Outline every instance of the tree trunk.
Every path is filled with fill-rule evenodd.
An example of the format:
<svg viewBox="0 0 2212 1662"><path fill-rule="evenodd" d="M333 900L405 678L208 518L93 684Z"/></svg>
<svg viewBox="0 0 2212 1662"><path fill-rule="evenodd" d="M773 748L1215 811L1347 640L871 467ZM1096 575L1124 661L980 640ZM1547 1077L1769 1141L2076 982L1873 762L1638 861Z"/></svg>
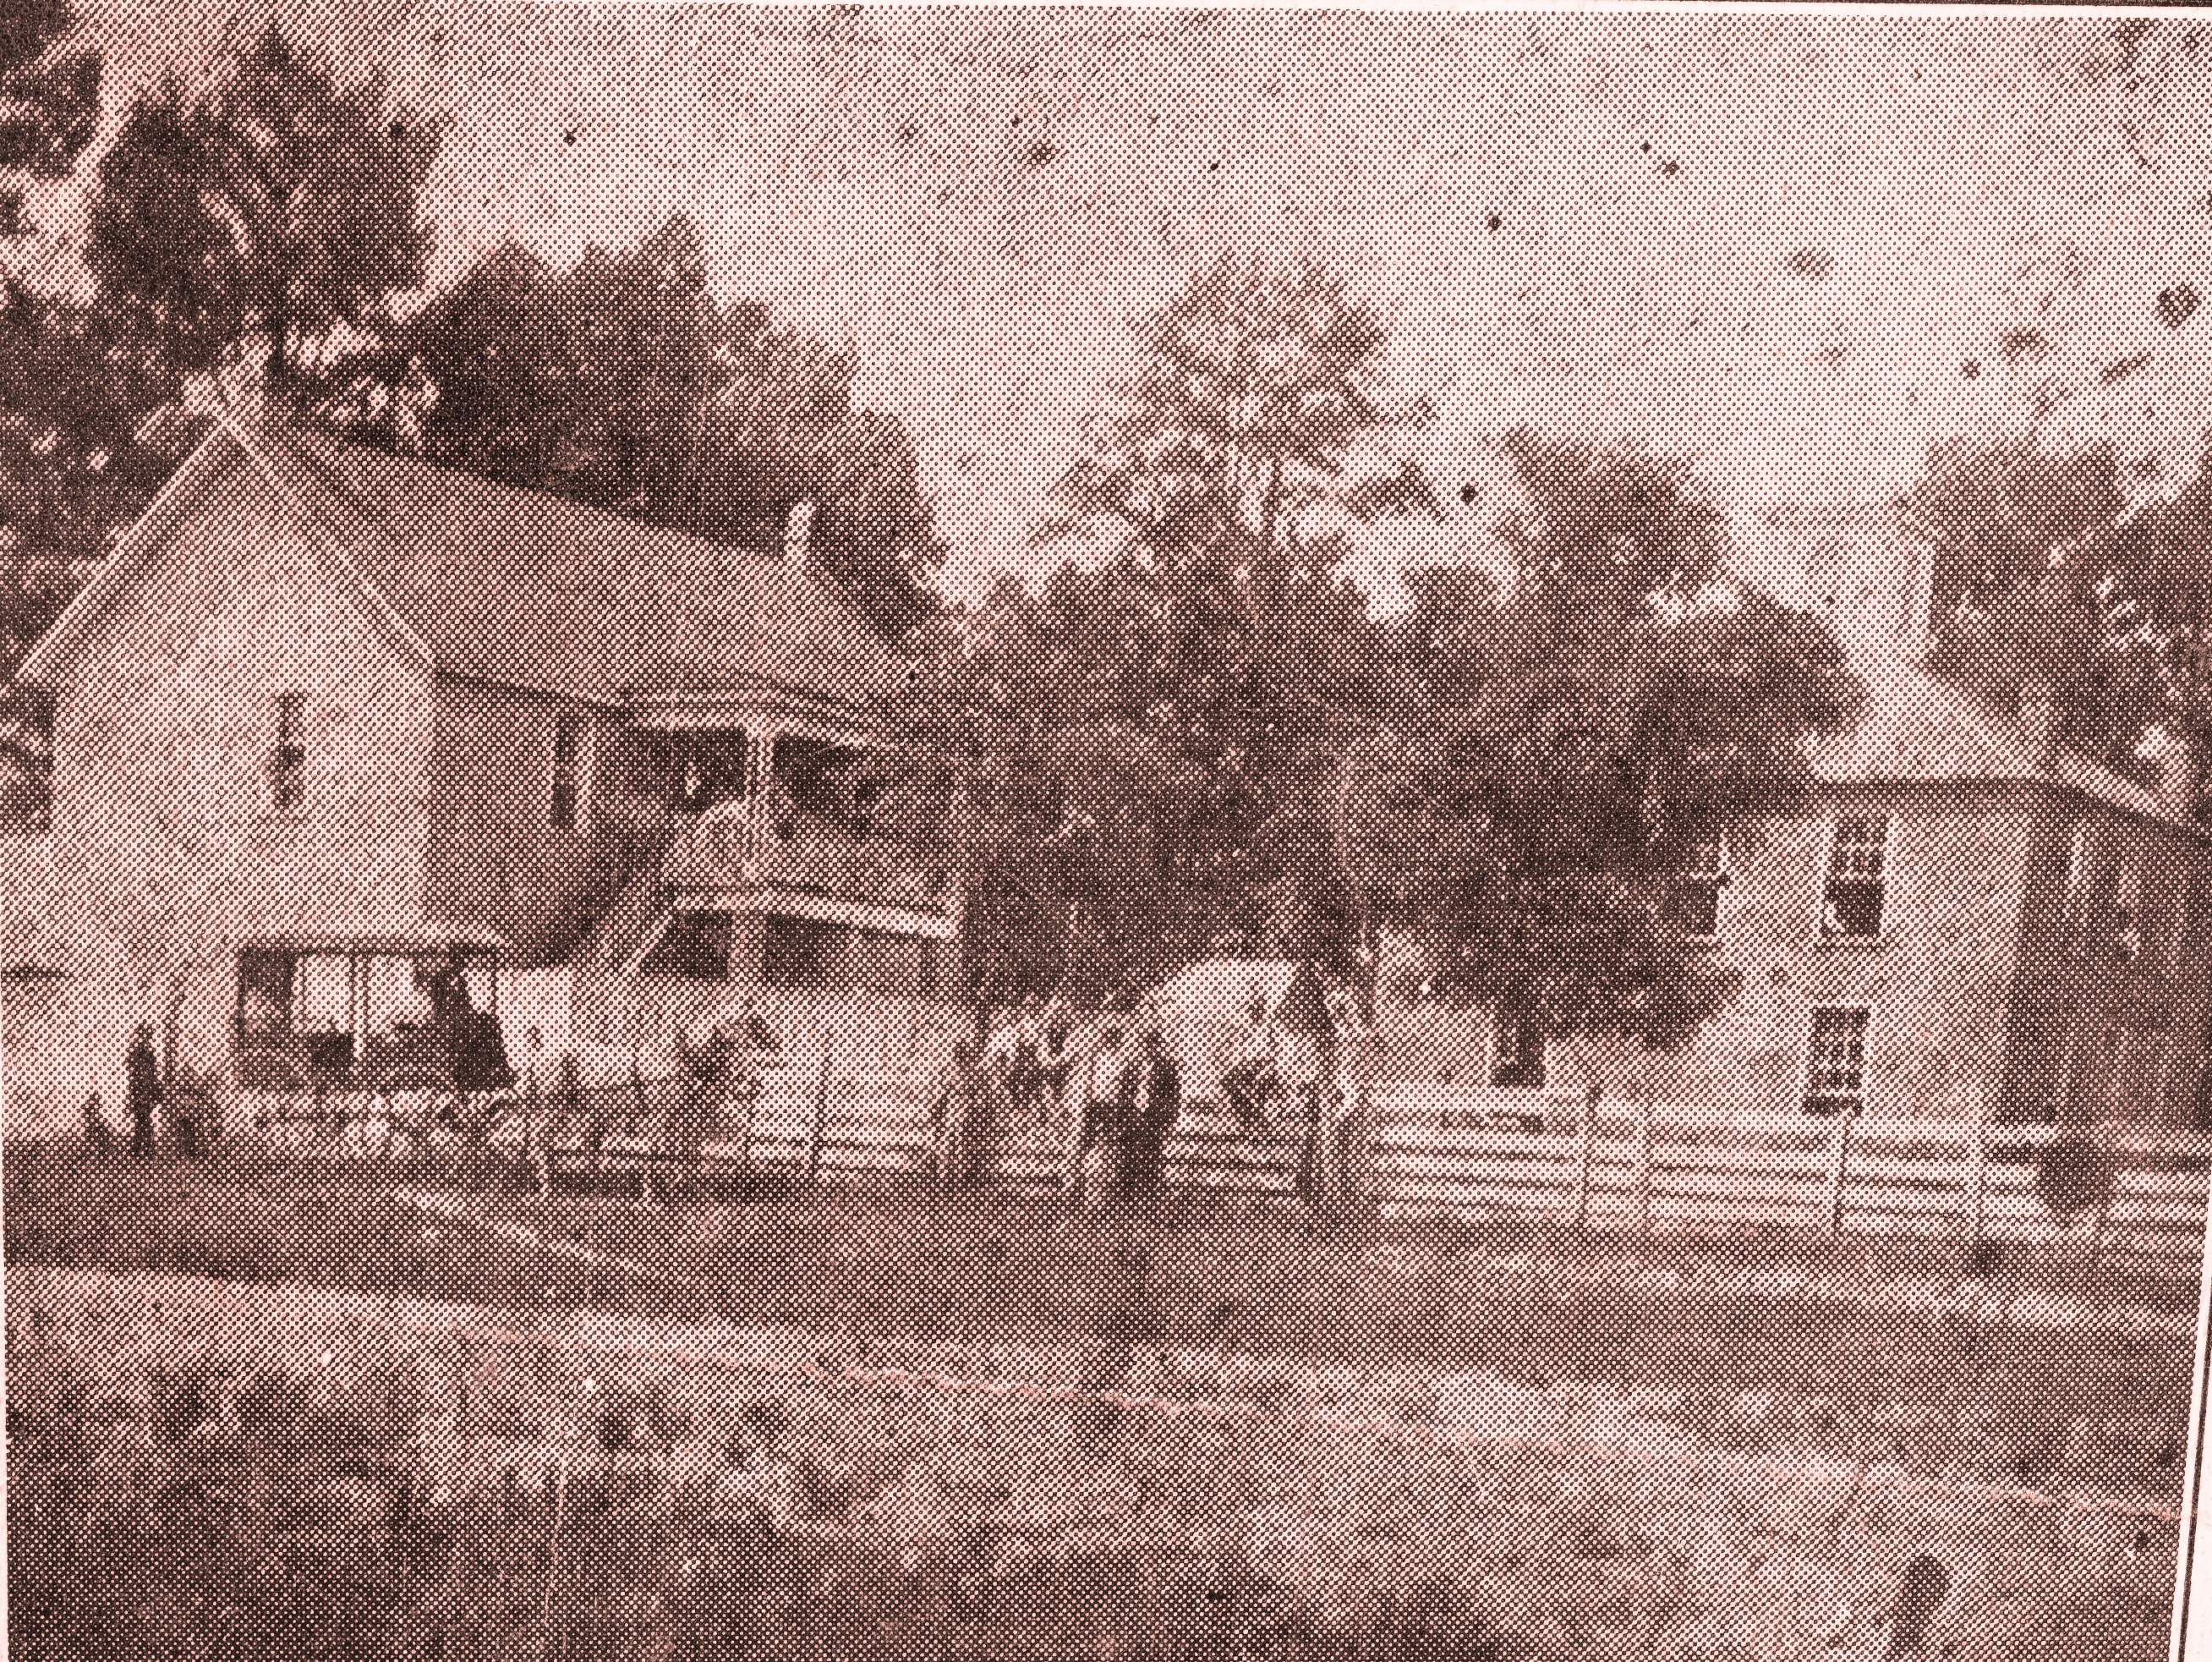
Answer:
<svg viewBox="0 0 2212 1662"><path fill-rule="evenodd" d="M1262 507L1261 533L1261 550L1263 561L1273 554L1281 500L1284 463L1279 453L1272 460Z"/></svg>
<svg viewBox="0 0 2212 1662"><path fill-rule="evenodd" d="M1353 776L1354 746L1347 738L1339 751L1337 787L1333 799L1332 832L1338 876L1352 904L1356 922L1352 956L1355 1027L1354 1054L1346 1057L1341 1045L1334 1047L1339 1087L1344 1097L1341 1131L1333 1129L1341 1151L1334 1181L1345 1201L1356 1203L1366 1198L1371 1138L1371 1071L1379 966L1368 893L1355 874L1352 855L1350 814Z"/></svg>

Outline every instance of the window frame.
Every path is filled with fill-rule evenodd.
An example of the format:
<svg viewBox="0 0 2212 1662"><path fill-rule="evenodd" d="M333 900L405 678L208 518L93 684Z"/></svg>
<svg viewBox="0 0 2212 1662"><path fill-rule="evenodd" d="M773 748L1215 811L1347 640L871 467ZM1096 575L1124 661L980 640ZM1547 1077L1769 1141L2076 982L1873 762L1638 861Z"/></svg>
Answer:
<svg viewBox="0 0 2212 1662"><path fill-rule="evenodd" d="M1549 1077L1549 1041L1536 1029L1533 1019L1502 1002L1493 1009L1489 1027L1489 1056L1484 1076L1492 1089L1544 1091ZM1510 1028L1513 1033L1515 1061L1508 1069L1505 1042ZM1533 1033L1533 1048L1528 1044Z"/></svg>
<svg viewBox="0 0 2212 1662"><path fill-rule="evenodd" d="M1731 840L1724 828L1708 838L1692 839L1690 855L1693 861L1702 848L1709 843L1715 854L1710 868L1689 864L1674 878L1674 921L1685 942L1697 946L1717 946L1723 934L1723 897L1730 882L1732 853ZM1686 922L1681 896L1692 888L1709 888L1711 892L1711 928L1702 932L1689 928Z"/></svg>
<svg viewBox="0 0 2212 1662"><path fill-rule="evenodd" d="M1894 848L1897 816L1889 809L1836 812L1827 817L1825 845L1816 884L1815 936L1820 945L1832 947L1863 948L1881 946L1890 939L1895 895ZM1879 874L1857 880L1874 887L1877 895L1875 926L1871 932L1862 933L1828 927L1834 888L1838 884L1838 861L1844 849L1844 832L1845 825L1876 823L1881 827L1879 842L1873 846L1879 857Z"/></svg>
<svg viewBox="0 0 2212 1662"><path fill-rule="evenodd" d="M273 694L274 726L265 765L268 808L272 816L281 819L295 818L304 811L307 783L306 695L300 690L284 690Z"/></svg>
<svg viewBox="0 0 2212 1662"><path fill-rule="evenodd" d="M556 710L551 738L552 752L549 787L548 821L552 830L574 831L583 829L584 788L585 721L580 712L566 707Z"/></svg>
<svg viewBox="0 0 2212 1662"><path fill-rule="evenodd" d="M1832 1002L1810 1005L1807 1012L1803 1056L1799 1081L1799 1105L1802 1114L1808 1119L1834 1120L1841 1117L1845 1103L1856 1105L1850 1110L1855 1117L1864 1117L1871 1101L1871 1068L1874 1007L1869 1002ZM1858 1050L1856 1091L1820 1090L1821 1019L1830 1014L1856 1019ZM1836 1105L1821 1110L1813 1105L1823 1102Z"/></svg>

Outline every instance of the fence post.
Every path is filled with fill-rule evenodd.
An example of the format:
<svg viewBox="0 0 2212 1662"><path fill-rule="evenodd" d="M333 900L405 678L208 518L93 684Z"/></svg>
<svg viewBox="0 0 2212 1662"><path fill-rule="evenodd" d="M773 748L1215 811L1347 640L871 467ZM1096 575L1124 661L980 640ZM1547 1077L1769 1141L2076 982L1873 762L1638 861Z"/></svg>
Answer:
<svg viewBox="0 0 2212 1662"><path fill-rule="evenodd" d="M1649 1089L1638 1093L1635 1152L1635 1202L1638 1233L1648 1239L1652 1233L1653 1135L1654 1106Z"/></svg>
<svg viewBox="0 0 2212 1662"><path fill-rule="evenodd" d="M1850 1142L1856 1115L1846 1108L1838 1113L1832 1144L1823 1221L1825 1233L1832 1240L1840 1235L1844 1204L1844 1192Z"/></svg>
<svg viewBox="0 0 2212 1662"><path fill-rule="evenodd" d="M825 1030L822 1032L822 1057L810 1129L805 1165L805 1184L811 1188L818 1183L823 1148L825 1135L827 1104L830 1092L832 1060L830 1033Z"/></svg>
<svg viewBox="0 0 2212 1662"><path fill-rule="evenodd" d="M897 1087L899 1095L896 1105L902 1112L918 1108L923 1145L918 1152L918 1160L926 1172L934 1154L928 1132L929 1111L929 1083L922 1066L922 1021L918 1015L911 1025L904 1063Z"/></svg>
<svg viewBox="0 0 2212 1662"><path fill-rule="evenodd" d="M1594 1164L1594 1152L1598 1107L1601 1099L1600 1087L1589 1086L1583 1099L1579 1141L1574 1180L1573 1226L1580 1231L1588 1227Z"/></svg>
<svg viewBox="0 0 2212 1662"><path fill-rule="evenodd" d="M1379 1117L1375 1099L1377 1038L1364 1019L1356 1028L1353 1115L1347 1183L1350 1198L1361 1207L1376 1199Z"/></svg>
<svg viewBox="0 0 2212 1662"><path fill-rule="evenodd" d="M1972 1126L1972 1134L1969 1154L1966 1203L1970 1235L1970 1250L1978 1253L1984 1243L1986 1230L1986 1206L1990 1130L1987 1112L1978 1113Z"/></svg>
<svg viewBox="0 0 2212 1662"><path fill-rule="evenodd" d="M2092 1221L2089 1245L2089 1267L2094 1272L2101 1261L2105 1236L2109 1226L2113 1194L2118 1182L2114 1148L2116 1127L2109 1117L2099 1123L2095 1144L2096 1200Z"/></svg>

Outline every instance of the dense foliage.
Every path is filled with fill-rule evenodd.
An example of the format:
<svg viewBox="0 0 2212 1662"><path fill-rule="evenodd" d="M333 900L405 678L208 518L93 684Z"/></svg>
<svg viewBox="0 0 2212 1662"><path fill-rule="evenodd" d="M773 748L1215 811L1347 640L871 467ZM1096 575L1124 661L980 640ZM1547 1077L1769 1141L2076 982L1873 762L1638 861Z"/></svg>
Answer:
<svg viewBox="0 0 2212 1662"><path fill-rule="evenodd" d="M855 361L773 320L762 305L718 301L708 289L698 231L680 216L624 254L590 248L566 271L512 244L495 248L377 344L333 366L311 402L349 434L526 488L550 490L646 521L740 545L775 546L787 508L802 499L816 503L813 553L878 626L896 639L931 609L931 580L943 557L912 438L898 421L855 402Z"/></svg>
<svg viewBox="0 0 2212 1662"><path fill-rule="evenodd" d="M1591 450L1517 429L1501 445L1522 486L1525 508L1501 529L1511 569L1450 561L1408 574L1413 606L1382 615L1345 570L1360 524L1387 513L1440 513L1433 491L1394 444L1412 418L1389 413L1380 324L1327 272L1224 260L1146 326L1146 366L1094 424L1091 450L1067 477L1056 534L1080 539L1036 588L1008 582L936 632L918 738L957 790L971 890L970 982L986 997L1049 987L1079 996L1135 989L1208 951L1310 958L1372 995L1382 932L1411 937L1431 995L1514 1006L1553 1038L1620 1033L1656 1046L1680 1042L1729 989L1670 923L1667 897L1692 842L1748 809L1774 807L1805 784L1802 739L1848 713L1853 685L1826 626L1733 583L1723 518L1685 466L1631 450Z"/></svg>

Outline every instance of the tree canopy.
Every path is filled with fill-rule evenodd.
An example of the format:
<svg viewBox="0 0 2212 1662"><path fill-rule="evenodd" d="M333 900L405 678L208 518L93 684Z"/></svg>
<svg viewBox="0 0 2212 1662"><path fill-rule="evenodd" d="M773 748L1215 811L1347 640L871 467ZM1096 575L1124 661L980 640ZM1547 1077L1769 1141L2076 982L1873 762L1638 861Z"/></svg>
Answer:
<svg viewBox="0 0 2212 1662"><path fill-rule="evenodd" d="M698 231L679 216L624 254L592 247L563 271L514 244L495 248L376 344L334 365L316 394L325 417L358 438L404 448L521 487L548 489L657 524L745 546L775 543L789 506L803 499L815 502L814 554L880 627L896 639L914 627L932 606L930 581L943 557L911 436L896 419L859 405L853 393L857 364L745 301L723 304L708 289Z"/></svg>
<svg viewBox="0 0 2212 1662"><path fill-rule="evenodd" d="M1853 684L1826 627L1731 581L1723 517L1686 466L1638 451L1571 446L1517 429L1501 441L1528 507L1500 529L1511 570L1449 562L1407 573L1413 605L1383 617L1346 575L1346 556L1365 519L1438 510L1427 481L1396 446L1419 409L1390 412L1379 321L1317 269L1224 260L1144 326L1145 365L1095 422L1047 537L1077 553L1031 589L1010 581L938 631L921 721L960 792L959 839L978 908L969 926L971 983L987 998L1050 987L1079 996L1141 986L1209 951L1271 953L1316 961L1372 993L1382 930L1411 939L1431 995L1513 1007L1553 1038L1626 1034L1652 1046L1677 1044L1731 991L1674 924L1668 902L1692 843L1741 813L1784 806L1807 783L1802 739L1849 713Z"/></svg>
<svg viewBox="0 0 2212 1662"><path fill-rule="evenodd" d="M1496 575L1448 567L1410 574L1416 602L1392 631L1401 702L1377 754L1377 780L1355 843L1368 852L1376 908L1412 934L1430 995L1509 1009L1553 1040L1626 1038L1655 1050L1679 1044L1735 993L1733 974L1686 939L1671 904L1695 843L1791 806L1810 782L1802 740L1848 716L1856 692L1839 646L1821 620L1784 607L1729 576L1723 522L1707 490L1680 462L1632 449L1582 447L1516 429L1502 441L1527 502L1502 529L1514 569Z"/></svg>
<svg viewBox="0 0 2212 1662"><path fill-rule="evenodd" d="M273 21L247 50L224 64L210 87L194 95L174 76L136 100L98 166L85 258L109 301L138 322L178 370L208 369L258 343L271 381L281 381L338 326L373 326L389 295L420 285L433 235L418 199L441 142L440 126L392 103L380 73L343 85L324 62L297 49Z"/></svg>
<svg viewBox="0 0 2212 1662"><path fill-rule="evenodd" d="M76 19L69 0L10 0L0 11L0 238L27 235L34 228L24 220L25 181L66 177L98 129L103 61L98 51L74 48L68 43Z"/></svg>
<svg viewBox="0 0 2212 1662"><path fill-rule="evenodd" d="M1407 421L1385 410L1382 327L1334 276L1316 267L1224 258L1144 324L1144 366L1091 423L1085 451L1060 483L1061 512L1041 533L1066 558L1035 591L1011 581L933 632L919 746L947 759L962 798L961 837L976 900L968 934L971 983L988 997L1053 985L1082 996L1133 989L1211 949L1283 952L1338 961L1355 947L1331 820L1342 755L1375 691L1368 600L1343 574L1346 530L1364 520L1433 505L1424 481L1388 442Z"/></svg>
<svg viewBox="0 0 2212 1662"><path fill-rule="evenodd" d="M2131 502L2115 450L2102 442L2053 454L2027 434L1948 443L1936 448L1908 502L1936 546L1931 668L1972 691L2001 714L2011 715L2027 680L2048 685L2066 738L2122 770L2142 771L2143 740L2155 728L2193 745L2201 758L2212 743L2212 448L2190 482L2171 498Z"/></svg>
<svg viewBox="0 0 2212 1662"><path fill-rule="evenodd" d="M89 565L105 556L118 530L133 520L189 448L198 427L169 408L170 382L131 332L96 308L36 294L10 282L0 288L0 675L6 674L58 613Z"/></svg>

